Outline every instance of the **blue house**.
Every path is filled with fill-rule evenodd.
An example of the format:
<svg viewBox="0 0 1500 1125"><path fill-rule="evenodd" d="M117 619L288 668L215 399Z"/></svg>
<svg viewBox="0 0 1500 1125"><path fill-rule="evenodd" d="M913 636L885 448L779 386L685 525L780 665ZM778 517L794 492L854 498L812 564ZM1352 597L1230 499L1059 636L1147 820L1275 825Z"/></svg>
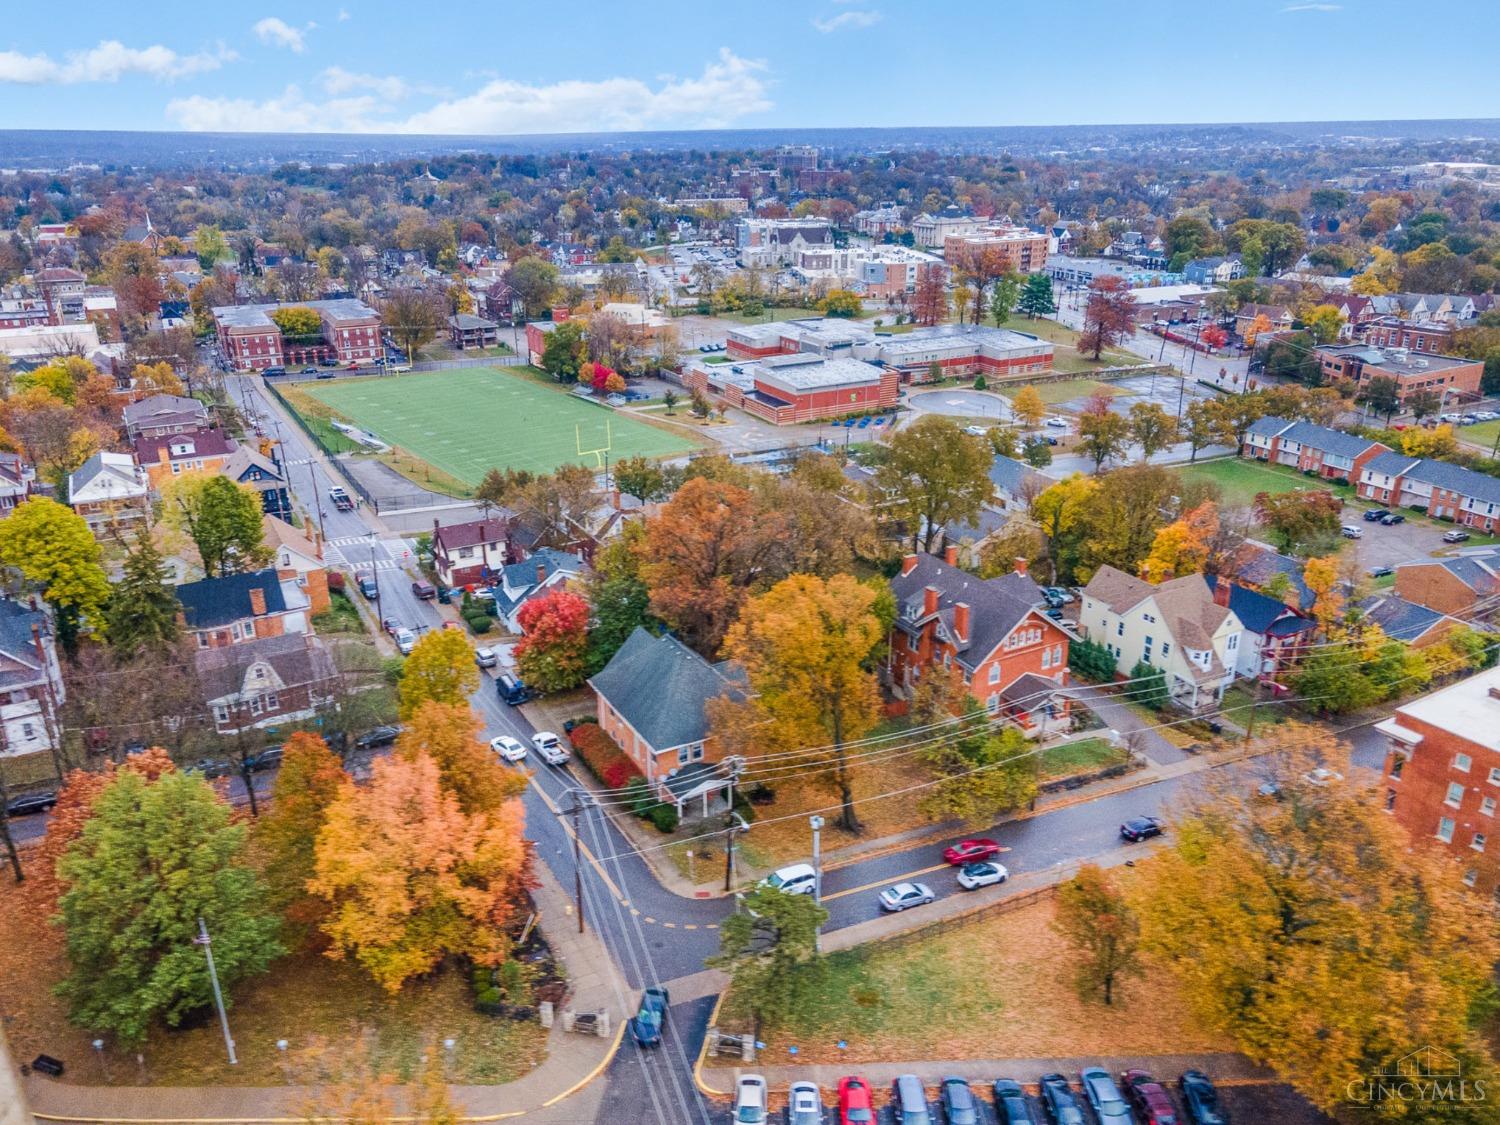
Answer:
<svg viewBox="0 0 1500 1125"><path fill-rule="evenodd" d="M237 483L250 485L260 493L264 513L290 523L292 519L292 503L285 475L278 463L265 457L247 445L241 444L226 460L221 472Z"/></svg>

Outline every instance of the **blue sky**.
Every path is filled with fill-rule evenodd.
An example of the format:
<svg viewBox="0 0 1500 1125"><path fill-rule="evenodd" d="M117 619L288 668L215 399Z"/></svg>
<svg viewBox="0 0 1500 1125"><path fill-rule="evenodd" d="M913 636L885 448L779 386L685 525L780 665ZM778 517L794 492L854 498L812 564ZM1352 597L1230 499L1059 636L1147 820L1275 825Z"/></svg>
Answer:
<svg viewBox="0 0 1500 1125"><path fill-rule="evenodd" d="M1137 0L983 0L955 5L923 0L599 0L412 3L408 0L249 0L249 4L72 0L62 9L17 4L0 25L0 123L7 127L460 133L520 133L729 127L973 125L1301 120L1500 116L1500 90L1489 80L1500 15L1494 0L1462 0L1444 5L1440 19L1396 0Z"/></svg>

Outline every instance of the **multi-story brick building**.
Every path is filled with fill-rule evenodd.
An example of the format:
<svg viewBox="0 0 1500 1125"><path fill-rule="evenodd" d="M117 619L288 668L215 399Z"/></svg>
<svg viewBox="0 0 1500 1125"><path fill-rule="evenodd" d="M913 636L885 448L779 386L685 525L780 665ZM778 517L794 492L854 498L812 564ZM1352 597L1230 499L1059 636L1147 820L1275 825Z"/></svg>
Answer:
<svg viewBox="0 0 1500 1125"><path fill-rule="evenodd" d="M1034 376L1051 373L1055 346L1039 337L1011 329L971 325L941 325L914 330L908 334L881 338L876 355L878 361L897 371L903 385L931 380L934 363L944 376L983 374L997 379Z"/></svg>
<svg viewBox="0 0 1500 1125"><path fill-rule="evenodd" d="M1364 344L1384 349L1397 348L1419 353L1444 353L1451 347L1456 326L1449 322L1427 321L1411 322L1395 316L1382 316L1366 322L1357 328Z"/></svg>
<svg viewBox="0 0 1500 1125"><path fill-rule="evenodd" d="M1006 272L1031 273L1043 270L1047 263L1050 238L1046 234L1006 224L985 227L975 234L949 234L942 240L944 258L956 269L962 269L965 262L980 257L993 258Z"/></svg>
<svg viewBox="0 0 1500 1125"><path fill-rule="evenodd" d="M1500 479L1446 462L1412 457L1389 451L1368 460L1362 467L1357 478L1357 492L1362 498L1385 504L1424 510L1430 515L1488 532L1500 525Z"/></svg>
<svg viewBox="0 0 1500 1125"><path fill-rule="evenodd" d="M824 358L814 354L793 355L772 355L761 359L730 364L693 363L683 372L684 385L730 407L737 408L778 425L813 421L893 409L899 398L899 375L893 370L849 357Z"/></svg>
<svg viewBox="0 0 1500 1125"><path fill-rule="evenodd" d="M1500 893L1500 837L1491 845L1500 812L1500 669L1490 669L1398 707L1394 715L1375 726L1390 741L1383 772L1384 806L1409 833L1414 841L1441 849L1453 862L1456 879L1486 895Z"/></svg>
<svg viewBox="0 0 1500 1125"><path fill-rule="evenodd" d="M1500 592L1500 550L1489 549L1450 557L1420 559L1396 565L1394 591L1400 598L1444 614L1469 617L1481 605L1493 605L1496 594Z"/></svg>
<svg viewBox="0 0 1500 1125"><path fill-rule="evenodd" d="M384 355L379 314L356 298L250 305L222 306L213 308L219 344L229 362L239 370L258 370L290 364L332 361L345 365L372 363ZM291 307L307 307L319 315L322 336L317 340L286 341L270 315L274 310Z"/></svg>
<svg viewBox="0 0 1500 1125"><path fill-rule="evenodd" d="M133 444L135 459L147 475L153 490L159 490L166 481L185 472L220 472L239 446L218 429L211 428L192 432L168 434L157 437L138 437Z"/></svg>
<svg viewBox="0 0 1500 1125"><path fill-rule="evenodd" d="M767 219L743 217L735 224L739 263L746 268L793 265L805 252L832 248L834 244L831 224L825 219L813 218L791 219Z"/></svg>
<svg viewBox="0 0 1500 1125"><path fill-rule="evenodd" d="M1479 396L1484 366L1482 361L1435 354L1416 355L1404 348L1380 348L1367 344L1320 346L1315 351L1326 381L1351 381L1362 388L1377 376L1389 377L1397 383L1399 401L1404 402L1407 396L1417 391L1431 391L1447 398L1451 393L1460 396L1456 401Z"/></svg>
<svg viewBox="0 0 1500 1125"><path fill-rule="evenodd" d="M1315 473L1325 479L1356 483L1366 466L1380 455L1390 453L1389 447L1372 440L1304 421L1295 422L1273 416L1264 416L1248 428L1241 450L1242 456Z"/></svg>
<svg viewBox="0 0 1500 1125"><path fill-rule="evenodd" d="M310 598L293 579L282 579L275 567L258 571L205 579L176 587L176 596L182 606L185 629L202 649L230 646L282 635L310 633Z"/></svg>

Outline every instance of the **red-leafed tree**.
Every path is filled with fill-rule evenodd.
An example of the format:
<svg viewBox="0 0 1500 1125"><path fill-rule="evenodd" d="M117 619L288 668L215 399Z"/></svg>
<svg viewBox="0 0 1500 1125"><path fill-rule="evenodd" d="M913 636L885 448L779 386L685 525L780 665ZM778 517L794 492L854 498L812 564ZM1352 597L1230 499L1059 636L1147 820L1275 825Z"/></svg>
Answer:
<svg viewBox="0 0 1500 1125"><path fill-rule="evenodd" d="M1228 333L1221 327L1217 325L1211 325L1200 332L1200 341L1212 348L1220 348L1228 344Z"/></svg>
<svg viewBox="0 0 1500 1125"><path fill-rule="evenodd" d="M929 265L920 268L912 300L913 315L920 325L937 325L948 313L948 298L944 273L941 267Z"/></svg>
<svg viewBox="0 0 1500 1125"><path fill-rule="evenodd" d="M1077 344L1080 353L1089 354L1097 362L1104 350L1129 337L1134 332L1136 303L1123 279L1116 276L1104 276L1095 279L1091 285L1085 313L1083 330Z"/></svg>
<svg viewBox="0 0 1500 1125"><path fill-rule="evenodd" d="M524 636L516 647L515 655L523 680L532 687L547 692L570 689L583 681L586 669L587 634L590 612L589 603L580 595L564 590L557 590L524 604L518 616Z"/></svg>
<svg viewBox="0 0 1500 1125"><path fill-rule="evenodd" d="M621 379L613 369L602 363L595 363L590 374L590 380L595 391L602 393L606 391L612 378L619 380Z"/></svg>

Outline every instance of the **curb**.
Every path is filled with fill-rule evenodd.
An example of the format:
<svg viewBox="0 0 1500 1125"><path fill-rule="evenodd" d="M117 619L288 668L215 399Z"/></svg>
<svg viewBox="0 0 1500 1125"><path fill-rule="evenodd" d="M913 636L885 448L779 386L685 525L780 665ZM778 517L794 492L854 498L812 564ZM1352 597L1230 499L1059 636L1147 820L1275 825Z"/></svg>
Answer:
<svg viewBox="0 0 1500 1125"><path fill-rule="evenodd" d="M710 1086L705 1082L702 1074L707 1055L707 1035L706 1032L698 1052L698 1057L693 1068L693 1079L696 1086L701 1093L709 1097L728 1097L727 1093ZM719 993L709 1017L706 1027L711 1028L715 1026L728 990L727 988Z"/></svg>

